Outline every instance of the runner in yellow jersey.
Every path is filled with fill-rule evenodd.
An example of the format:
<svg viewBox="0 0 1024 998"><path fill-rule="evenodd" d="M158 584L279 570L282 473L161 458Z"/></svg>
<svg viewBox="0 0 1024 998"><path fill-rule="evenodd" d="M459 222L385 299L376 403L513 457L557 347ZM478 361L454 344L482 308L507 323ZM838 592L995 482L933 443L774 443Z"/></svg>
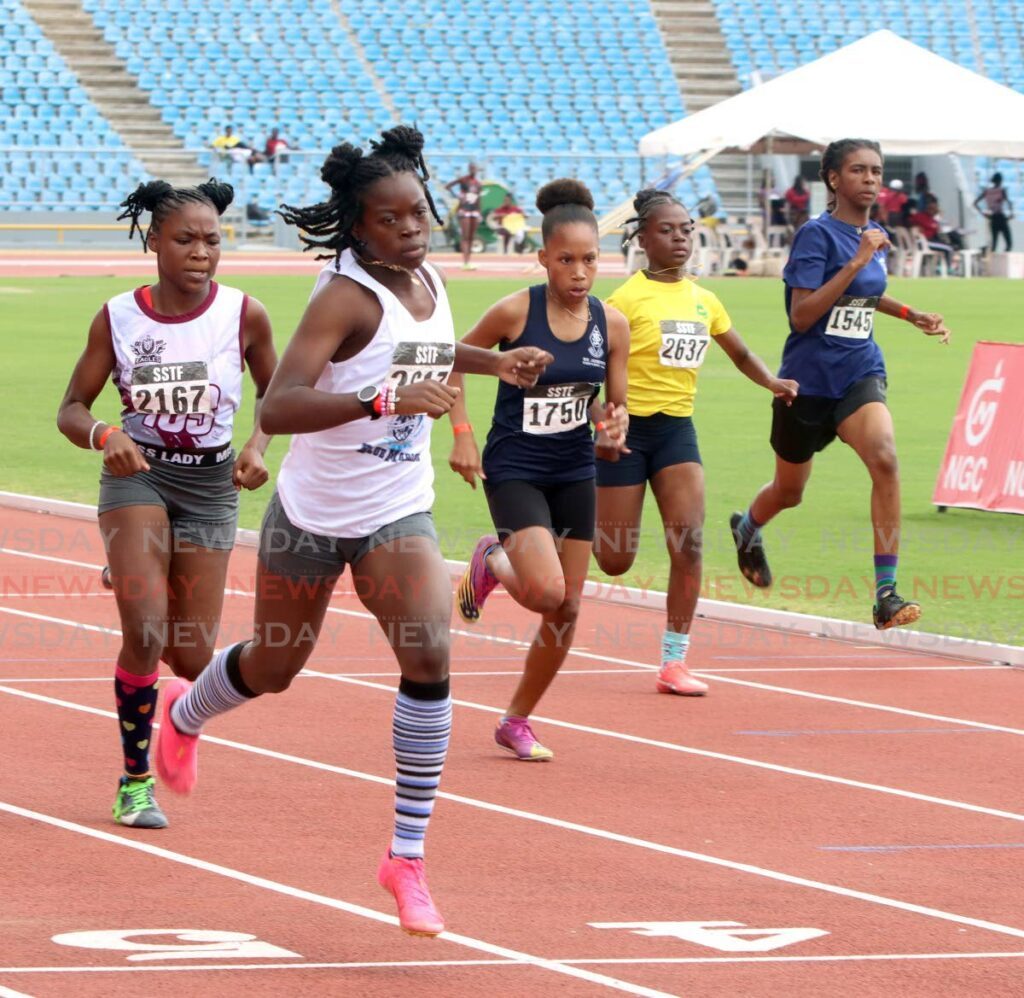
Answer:
<svg viewBox="0 0 1024 998"><path fill-rule="evenodd" d="M704 506L704 475L692 418L698 375L712 341L725 350L735 366L754 383L789 401L797 395L797 382L777 378L744 343L717 296L688 279L684 272L692 251L693 222L683 205L668 192L649 189L638 192L634 201L636 232L648 258L648 268L636 273L607 300L625 315L630 325L627 408L631 416L626 447L616 460L597 460L597 528L594 550L599 566L610 575L620 576L631 568L637 552L642 509L647 483L651 484L663 522L670 561L666 619L657 689L667 694L704 695L708 686L688 673L685 663L691 623L701 583Z"/></svg>

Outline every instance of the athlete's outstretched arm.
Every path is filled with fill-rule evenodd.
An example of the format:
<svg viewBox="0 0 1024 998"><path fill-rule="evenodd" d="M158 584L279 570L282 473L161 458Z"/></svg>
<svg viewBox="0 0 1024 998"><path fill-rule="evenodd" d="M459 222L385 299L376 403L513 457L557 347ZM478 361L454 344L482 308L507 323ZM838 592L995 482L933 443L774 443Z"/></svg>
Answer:
<svg viewBox="0 0 1024 998"><path fill-rule="evenodd" d="M619 454L628 451L625 445L629 419L626 406L628 383L628 361L630 341L630 333L628 321L623 314L613 307L606 304L605 308L608 336L608 352L605 387L605 402L602 407L596 400L590 412L597 429L595 444L599 457L615 461Z"/></svg>
<svg viewBox="0 0 1024 998"><path fill-rule="evenodd" d="M733 327L727 331L712 338L728 355L737 369L754 383L771 391L775 397L783 398L789 405L798 392L798 382L788 379L779 379L767 367L758 355L752 352L740 335Z"/></svg>
<svg viewBox="0 0 1024 998"><path fill-rule="evenodd" d="M97 421L91 412L91 407L107 382L116 364L106 309L102 309L94 318L90 327L86 346L75 367L58 411L57 424L60 431L76 446L86 449L98 448L99 440L106 434L106 440L103 447L105 465L113 475L127 476L141 470L149 470L149 465L132 440L119 429L111 434L107 434L109 427L107 423Z"/></svg>
<svg viewBox="0 0 1024 998"><path fill-rule="evenodd" d="M361 346L372 338L382 318L381 307L375 297L351 280L335 277L311 300L271 379L261 408L260 421L262 430L269 434L314 432L368 417L355 392L338 394L317 390L314 386L329 361L341 362L349 358L346 350L354 341ZM426 414L436 418L448 411L458 392L439 381L429 379L398 389L396 411L402 414Z"/></svg>
<svg viewBox="0 0 1024 998"><path fill-rule="evenodd" d="M894 317L904 319L929 336L939 336L941 344L948 344L952 332L945 326L943 316L938 313L927 313L916 310L888 296L882 296L876 309L884 314Z"/></svg>

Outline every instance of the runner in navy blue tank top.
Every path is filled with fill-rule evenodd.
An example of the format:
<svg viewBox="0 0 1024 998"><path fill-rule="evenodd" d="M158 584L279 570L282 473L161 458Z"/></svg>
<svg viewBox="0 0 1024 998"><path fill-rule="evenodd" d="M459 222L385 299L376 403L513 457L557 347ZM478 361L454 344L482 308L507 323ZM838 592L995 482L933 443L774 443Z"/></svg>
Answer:
<svg viewBox="0 0 1024 998"><path fill-rule="evenodd" d="M542 614L542 623L528 652L523 675L494 736L498 745L525 761L548 761L554 754L536 740L528 720L570 649L595 531L595 445L589 423L595 420L598 452L609 456L624 446L627 421L625 406L629 329L624 316L589 294L597 270L599 243L592 198L586 187L575 180L556 180L540 189L536 203L543 216L540 262L549 276L546 284L517 292L494 305L465 337L463 343L504 350L529 345L546 350L555 357L535 386L525 390L506 384L499 387L492 424L482 461L466 417L465 395L460 395L450 412L456 440L449 464L474 487L477 475L482 479L497 534L480 538L458 592L459 611L467 621L476 621L488 593L500 582L523 608ZM606 403L597 401L603 383Z"/></svg>

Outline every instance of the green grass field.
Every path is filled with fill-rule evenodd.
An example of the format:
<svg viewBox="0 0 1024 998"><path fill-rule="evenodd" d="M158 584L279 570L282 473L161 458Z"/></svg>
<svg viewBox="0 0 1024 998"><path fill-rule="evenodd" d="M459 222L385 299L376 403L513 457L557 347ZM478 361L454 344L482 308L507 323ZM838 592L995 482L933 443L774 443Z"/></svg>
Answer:
<svg viewBox="0 0 1024 998"><path fill-rule="evenodd" d="M1020 340L1021 286L1010 280L893 281L892 294L915 305L942 312L955 335L948 349L893 320L880 318L878 338L886 355L903 482L904 528L900 575L901 592L923 601L922 630L1018 644L1024 640L1024 518L965 510L938 513L929 501L974 343L980 340ZM707 515L704 593L710 597L862 621L870 619L872 568L868 476L851 451L837 442L819 457L803 507L782 515L765 533L776 583L771 593L751 592L738 574L727 523L730 511L743 508L773 471L773 456L768 443L770 398L738 374L721 351L714 351L702 371L695 415L707 474ZM55 429L55 411L93 315L107 298L138 283L129 278L68 278L1 280L4 391L0 403L4 431L2 487L7 490L95 503L98 478L98 455L71 447ZM446 556L465 559L478 536L490 527L485 499L447 469L450 435L444 424L433 437L438 497L435 512ZM724 280L706 282L722 299L743 337L772 366L777 365L786 330L778 280ZM288 341L310 291L308 277L260 277L227 279L260 299L270 311L280 349ZM449 287L460 335L489 304L527 282L507 280L453 281ZM667 563L655 508L648 500L640 556L624 584L664 589ZM488 426L494 388L489 379L473 378L468 385L471 413L481 443ZM243 495L241 525L257 528L269 491ZM98 417L115 420L118 398L109 388L94 407ZM287 448L284 440L273 443L267 459L274 472ZM251 423L251 405L245 406L238 424L240 437ZM595 292L606 295L617 282L603 280Z"/></svg>

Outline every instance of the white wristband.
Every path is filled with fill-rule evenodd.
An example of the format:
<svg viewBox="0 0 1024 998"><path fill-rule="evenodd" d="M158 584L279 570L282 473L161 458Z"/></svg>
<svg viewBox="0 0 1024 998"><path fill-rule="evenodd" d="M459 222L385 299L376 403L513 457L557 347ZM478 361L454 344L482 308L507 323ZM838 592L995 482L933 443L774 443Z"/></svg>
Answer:
<svg viewBox="0 0 1024 998"><path fill-rule="evenodd" d="M97 420L92 427L89 434L89 447L93 450L98 450L94 442L95 429L99 426L104 424L102 420Z"/></svg>

